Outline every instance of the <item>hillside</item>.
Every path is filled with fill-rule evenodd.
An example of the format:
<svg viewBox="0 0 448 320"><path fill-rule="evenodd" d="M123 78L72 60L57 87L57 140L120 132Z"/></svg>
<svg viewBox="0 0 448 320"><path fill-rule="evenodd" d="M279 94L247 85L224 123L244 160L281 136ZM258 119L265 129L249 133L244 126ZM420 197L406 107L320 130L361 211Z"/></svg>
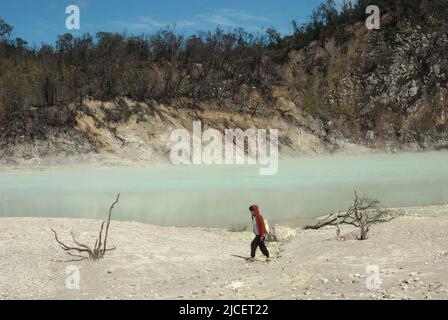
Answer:
<svg viewBox="0 0 448 320"><path fill-rule="evenodd" d="M342 152L363 152L369 149L386 151L443 149L448 147L448 50L448 2L442 0L429 2L416 0L407 2L406 10L399 9L398 0L376 1L383 10L380 30L367 30L364 24L364 1L359 1L339 12L335 11L333 1L328 1L317 9L308 25L297 27L292 35L282 37L272 28L265 37L254 37L240 29L228 34L220 30L186 38L166 29L148 38L106 33L75 38L68 34L59 37L56 48L47 45L31 50L22 39L10 40L7 25L3 20L0 47L0 161L4 164L30 163L34 164L98 159L104 161L166 161L170 146L169 132L181 126L191 130L193 120L201 120L204 128L267 128L279 128L280 156Z"/></svg>

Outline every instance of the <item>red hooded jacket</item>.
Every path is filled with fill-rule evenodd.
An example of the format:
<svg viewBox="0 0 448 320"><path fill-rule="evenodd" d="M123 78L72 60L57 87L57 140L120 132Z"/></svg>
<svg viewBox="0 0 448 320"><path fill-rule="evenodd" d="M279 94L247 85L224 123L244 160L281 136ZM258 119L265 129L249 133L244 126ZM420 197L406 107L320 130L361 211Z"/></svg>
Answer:
<svg viewBox="0 0 448 320"><path fill-rule="evenodd" d="M258 228L258 232L260 236L264 237L267 233L267 231L265 225L264 220L261 214L257 205L253 205L249 208L252 209L254 211L256 222Z"/></svg>

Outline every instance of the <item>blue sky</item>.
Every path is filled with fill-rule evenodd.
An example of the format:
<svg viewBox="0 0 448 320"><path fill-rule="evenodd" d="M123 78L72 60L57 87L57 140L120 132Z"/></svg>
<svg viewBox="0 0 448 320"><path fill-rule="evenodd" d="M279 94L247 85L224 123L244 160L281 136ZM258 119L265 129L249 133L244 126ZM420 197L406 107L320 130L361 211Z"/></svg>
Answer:
<svg viewBox="0 0 448 320"><path fill-rule="evenodd" d="M87 33L94 34L99 31L118 32L125 31L129 34L151 33L167 25L176 25L176 31L180 33L191 34L197 31L211 30L218 26L226 30L236 27L243 27L249 31L259 31L274 26L283 33L290 33L291 29L290 23L293 19L301 23L306 21L312 10L318 6L322 0L182 0L48 0L0 0L0 17L6 21L14 27L13 37L20 37L28 41L30 45L39 45L44 42L53 44L57 35L69 32L74 34ZM80 7L81 15L81 31L66 30L65 25L67 15L64 8L74 3Z"/></svg>

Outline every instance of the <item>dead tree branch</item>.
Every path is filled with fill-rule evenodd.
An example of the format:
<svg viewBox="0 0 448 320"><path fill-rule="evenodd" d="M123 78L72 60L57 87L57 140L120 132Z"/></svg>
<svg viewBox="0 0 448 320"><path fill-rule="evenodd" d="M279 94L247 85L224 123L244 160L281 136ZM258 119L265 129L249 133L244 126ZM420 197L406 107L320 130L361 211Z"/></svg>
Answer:
<svg viewBox="0 0 448 320"><path fill-rule="evenodd" d="M353 203L346 212L343 213L333 214L325 218L317 224L304 227L307 229L317 230L326 226L336 226L340 230L340 225L350 225L359 228L360 233L359 236L359 240L366 240L368 232L369 232L372 225L392 220L394 218L392 214L389 210L384 210L379 207L380 202L376 199L369 198L368 196L361 196L360 198L355 190ZM337 236L341 236L339 231Z"/></svg>
<svg viewBox="0 0 448 320"><path fill-rule="evenodd" d="M93 260L97 260L103 258L106 252L110 251L115 249L115 247L107 248L107 239L109 231L110 224L112 212L113 209L118 202L119 201L120 193L119 193L114 203L110 206L107 222L103 221L100 228L99 234L92 249L87 245L79 242L72 231L70 233L73 242L76 246L70 246L66 244L59 240L57 233L54 229L50 229L54 234L55 239L59 246L69 255L80 259L64 261L66 262L71 261ZM104 239L103 238L103 230L106 223L106 229ZM87 256L73 253L71 252L83 253L87 253Z"/></svg>

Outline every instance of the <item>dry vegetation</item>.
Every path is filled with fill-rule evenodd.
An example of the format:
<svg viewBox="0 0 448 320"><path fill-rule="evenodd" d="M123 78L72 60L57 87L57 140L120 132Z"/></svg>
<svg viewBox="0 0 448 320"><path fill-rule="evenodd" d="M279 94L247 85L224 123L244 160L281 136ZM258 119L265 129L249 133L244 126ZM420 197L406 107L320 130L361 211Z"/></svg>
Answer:
<svg viewBox="0 0 448 320"><path fill-rule="evenodd" d="M63 262L74 261L80 261L89 259L94 261L97 260L102 259L107 251L115 250L115 247L107 248L107 241L109 230L112 212L113 209L119 200L120 194L118 194L116 199L110 207L107 221L103 221L101 225L98 237L95 242L95 243L92 249L87 245L79 242L75 237L75 236L72 230L70 233L73 241L76 246L71 246L67 245L59 239L56 231L52 229L51 230L54 234L55 240L64 251L69 255L76 258ZM103 230L106 223L105 235L103 239ZM89 256L79 255L86 252Z"/></svg>
<svg viewBox="0 0 448 320"><path fill-rule="evenodd" d="M328 226L335 226L338 239L341 239L341 232L340 225L349 225L355 227L359 230L358 240L366 240L371 227L376 224L390 221L400 213L393 213L389 210L383 209L379 207L380 201L371 198L365 195L359 197L355 190L353 203L346 212L340 212L337 214L333 214L323 219L315 225L305 227L305 229L312 229L316 230Z"/></svg>
<svg viewBox="0 0 448 320"><path fill-rule="evenodd" d="M65 128L73 126L76 111L83 99L87 97L103 101L124 97L143 102L169 103L175 101L178 107L197 109L201 101L212 101L223 109L235 109L230 111L256 113L275 104L275 88L292 95L287 97L308 113L328 121L340 118L341 128L367 121L360 121L358 111L341 102L331 105L323 98L332 94L335 79L340 80L342 76L337 72L338 66L349 67L344 59L334 59L335 65L330 58L336 55L342 57L351 50L350 38L359 36L353 26L366 20L365 8L369 4L379 4L383 14L388 14L392 17L384 28L394 28L407 21L424 23L434 17L445 19L447 15L446 1L411 0L345 1L339 12L335 0L326 0L311 15L308 23L300 25L293 21L293 34L283 36L273 26L263 33L252 34L240 28L226 33L219 28L212 32L203 32L187 37L167 28L153 34L136 36L116 33L100 32L94 36L87 34L78 37L68 34L59 36L54 47L46 43L40 47L30 47L24 39L11 37L13 27L0 18L0 137L7 140L17 137L45 138L48 129L56 127ZM292 63L294 53L303 50L308 53L297 69ZM362 58L358 64L363 65L369 62Z"/></svg>

